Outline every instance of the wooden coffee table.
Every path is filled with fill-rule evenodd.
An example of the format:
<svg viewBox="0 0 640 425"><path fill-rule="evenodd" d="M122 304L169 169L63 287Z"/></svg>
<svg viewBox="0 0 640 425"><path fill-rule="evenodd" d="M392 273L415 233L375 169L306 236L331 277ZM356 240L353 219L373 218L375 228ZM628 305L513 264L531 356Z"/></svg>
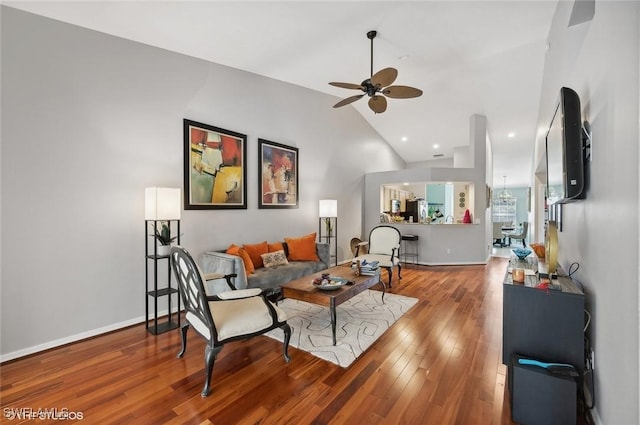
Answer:
<svg viewBox="0 0 640 425"><path fill-rule="evenodd" d="M370 276L363 275L359 276L355 276L355 271L349 267L343 266L336 266L289 282L281 286L283 297L293 299L309 302L315 304L329 307L331 319L333 341L333 345L336 345L336 307L341 304L367 289L379 283L382 285L383 292L382 299L383 303L386 290L385 284L380 278L379 271L376 275ZM324 273L328 273L332 277L338 277L354 283L345 285L335 290L322 290L317 288L312 282L314 278L319 277Z"/></svg>

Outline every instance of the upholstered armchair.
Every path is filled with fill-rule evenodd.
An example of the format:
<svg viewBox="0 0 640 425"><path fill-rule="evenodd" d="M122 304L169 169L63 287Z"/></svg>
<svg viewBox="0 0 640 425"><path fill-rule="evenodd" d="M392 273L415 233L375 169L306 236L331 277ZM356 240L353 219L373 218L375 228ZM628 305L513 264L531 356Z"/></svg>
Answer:
<svg viewBox="0 0 640 425"><path fill-rule="evenodd" d="M356 251L354 255L353 262L366 260L366 262L378 261L378 266L387 270L389 279L389 287L392 287L393 267L397 267L398 271L398 279L401 279L401 265L399 259L399 253L401 238L401 233L397 228L387 225L380 225L373 228L370 232L368 241L362 242L356 245ZM364 254L360 254L362 247L368 248L368 253Z"/></svg>
<svg viewBox="0 0 640 425"><path fill-rule="evenodd" d="M204 278L198 266L188 252L179 245L171 248L170 264L177 281L180 294L184 303L186 314L186 322L181 328L182 347L178 355L179 359L185 354L187 341L187 332L190 326L206 340L205 353L205 382L201 394L204 398L209 395L211 377L216 356L227 342L244 339L265 333L276 328L281 328L284 332L283 356L285 361L289 363L288 347L291 335L291 329L287 322L286 314L279 308L267 300L261 289L256 288L252 289L232 290L214 295L207 296L204 287ZM207 276L211 278L225 279L231 289L231 275L225 276Z"/></svg>
<svg viewBox="0 0 640 425"><path fill-rule="evenodd" d="M504 247L505 245L505 236L504 236L502 228L503 224L502 222L493 222L493 245L499 245L500 247Z"/></svg>
<svg viewBox="0 0 640 425"><path fill-rule="evenodd" d="M522 243L523 247L526 247L526 238L528 234L528 222L523 222L522 225L521 231L518 233L512 233L507 235L507 236L510 240L520 240Z"/></svg>

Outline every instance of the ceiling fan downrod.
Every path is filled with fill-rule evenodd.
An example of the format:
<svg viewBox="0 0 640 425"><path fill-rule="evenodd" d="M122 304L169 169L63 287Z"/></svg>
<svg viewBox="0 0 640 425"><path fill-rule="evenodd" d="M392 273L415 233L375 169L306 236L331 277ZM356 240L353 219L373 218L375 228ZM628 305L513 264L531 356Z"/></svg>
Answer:
<svg viewBox="0 0 640 425"><path fill-rule="evenodd" d="M374 76L373 75L373 41L374 39L377 35L377 31L373 30L367 33L367 37L371 40L371 44L370 51L371 52L370 57L370 77Z"/></svg>

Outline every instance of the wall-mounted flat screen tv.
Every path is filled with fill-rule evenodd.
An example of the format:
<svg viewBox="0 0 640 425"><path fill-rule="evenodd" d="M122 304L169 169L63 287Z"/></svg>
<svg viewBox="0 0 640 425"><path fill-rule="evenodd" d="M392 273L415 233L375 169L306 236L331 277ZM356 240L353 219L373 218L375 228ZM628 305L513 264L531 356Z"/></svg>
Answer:
<svg viewBox="0 0 640 425"><path fill-rule="evenodd" d="M581 110L579 97L575 91L569 88L563 87L560 91L559 97L546 138L547 182L547 201L549 205L557 203L564 203L572 200L585 198L584 183L584 155L582 133Z"/></svg>

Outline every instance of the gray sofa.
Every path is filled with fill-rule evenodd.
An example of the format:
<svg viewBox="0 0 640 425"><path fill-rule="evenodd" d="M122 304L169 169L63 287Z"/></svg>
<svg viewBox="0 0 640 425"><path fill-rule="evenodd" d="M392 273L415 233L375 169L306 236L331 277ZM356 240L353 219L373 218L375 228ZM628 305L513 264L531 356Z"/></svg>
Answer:
<svg viewBox="0 0 640 425"><path fill-rule="evenodd" d="M260 288L271 294L279 293L281 285L295 279L315 273L328 268L330 255L328 243L316 243L317 255L321 261L291 261L286 265L276 266L272 268L257 268L253 274L247 276L242 258L238 256L227 254L225 252L211 251L203 253L200 259L200 265L205 276L213 273L221 275L238 274L233 282L237 289ZM205 282L205 288L208 294L215 294L229 290L223 279L218 279Z"/></svg>

